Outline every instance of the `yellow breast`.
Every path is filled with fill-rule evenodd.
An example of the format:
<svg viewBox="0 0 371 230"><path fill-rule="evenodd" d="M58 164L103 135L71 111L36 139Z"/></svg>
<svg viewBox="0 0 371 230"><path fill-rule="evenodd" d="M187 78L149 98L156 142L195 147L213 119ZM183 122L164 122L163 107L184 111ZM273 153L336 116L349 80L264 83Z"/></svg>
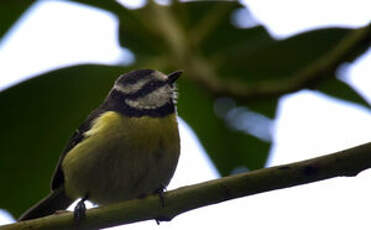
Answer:
<svg viewBox="0 0 371 230"><path fill-rule="evenodd" d="M130 199L146 193L150 193L157 189L162 185L167 185L174 172L177 162L180 150L179 137L175 113L170 115L158 118L145 116L141 117L126 117L112 111L103 114L94 121L91 129L85 133L85 139L71 150L66 156L62 163L62 167L65 177L65 185L67 194L73 198L84 197L87 193L91 199L99 204L105 204Z"/></svg>

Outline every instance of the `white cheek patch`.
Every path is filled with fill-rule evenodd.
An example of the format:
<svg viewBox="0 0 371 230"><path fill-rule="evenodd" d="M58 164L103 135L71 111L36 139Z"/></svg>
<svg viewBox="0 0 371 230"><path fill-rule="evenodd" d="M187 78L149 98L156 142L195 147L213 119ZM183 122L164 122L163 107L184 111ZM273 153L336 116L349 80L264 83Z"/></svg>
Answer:
<svg viewBox="0 0 371 230"><path fill-rule="evenodd" d="M140 90L144 85L150 81L150 79L146 78L148 79L143 79L139 81L134 84L126 85L128 86L123 86L120 84L116 84L114 85L114 89L125 94L131 94L136 92Z"/></svg>
<svg viewBox="0 0 371 230"><path fill-rule="evenodd" d="M161 87L146 95L142 97L131 100L132 99L126 99L125 102L128 105L134 108L141 109L155 109L160 107L164 105L169 102L169 101L172 97L172 93L168 85L165 85Z"/></svg>

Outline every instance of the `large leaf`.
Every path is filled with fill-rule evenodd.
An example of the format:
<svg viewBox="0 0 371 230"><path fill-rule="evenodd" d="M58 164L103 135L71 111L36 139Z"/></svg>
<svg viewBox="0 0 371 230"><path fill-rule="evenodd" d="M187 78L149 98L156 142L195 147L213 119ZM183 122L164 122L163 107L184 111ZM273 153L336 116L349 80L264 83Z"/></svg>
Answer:
<svg viewBox="0 0 371 230"><path fill-rule="evenodd" d="M330 28L328 29L316 30L297 35L284 40L277 40L251 52L244 52L222 53L224 60L221 62L220 69L221 76L238 78L244 81L249 82L276 80L277 84L282 80L293 76L294 73L311 64L320 57L330 51L352 30L350 29Z"/></svg>
<svg viewBox="0 0 371 230"><path fill-rule="evenodd" d="M121 67L86 65L88 66L78 66L57 70L26 81L0 93L0 107L3 108L0 115L2 121L2 131L0 135L1 144L0 167L0 178L5 188L0 190L0 201L1 207L6 209L16 216L21 214L28 207L48 193L50 189L49 182L58 158L70 136L90 112L95 107L102 101L112 85L115 78L120 74L129 70Z"/></svg>
<svg viewBox="0 0 371 230"><path fill-rule="evenodd" d="M23 13L34 1L28 0L18 0L14 1L0 1L0 41L3 36L15 22Z"/></svg>
<svg viewBox="0 0 371 230"><path fill-rule="evenodd" d="M179 85L179 90L181 94L179 101L178 111L181 117L187 121L192 126L201 142L208 152L212 160L217 167L219 171L223 176L228 175L237 167L245 167L251 170L263 167L267 158L270 143L262 141L241 131L238 131L227 126L223 119L214 115L214 99L200 88L183 79Z"/></svg>

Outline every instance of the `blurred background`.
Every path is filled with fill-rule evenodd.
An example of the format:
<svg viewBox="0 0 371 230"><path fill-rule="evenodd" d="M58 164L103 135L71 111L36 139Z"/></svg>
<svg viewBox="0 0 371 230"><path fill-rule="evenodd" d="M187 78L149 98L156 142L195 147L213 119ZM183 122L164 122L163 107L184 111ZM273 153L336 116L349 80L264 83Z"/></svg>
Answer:
<svg viewBox="0 0 371 230"><path fill-rule="evenodd" d="M0 175L3 185L0 191L0 224L10 223L26 209L48 193L50 179L58 157L72 132L92 109L100 103L119 74L138 68L152 68L168 73L177 69L184 69L184 75L178 84L179 94L178 110L182 142L182 153L178 168L169 188L175 188L249 170L302 160L330 153L371 141L371 70L370 33L360 42L355 41L349 54L337 61L334 67L323 72L323 76L294 89L280 93L272 93L303 78L303 72L317 68L317 60L329 60L328 54L343 44L345 39L370 22L371 2L367 0L344 1L318 0L307 2L290 0L216 1L179 2L175 1L87 1L17 0L0 2L0 105L2 122L0 164ZM368 229L371 187L371 174L369 169L353 178L339 178L256 195L202 208L180 215L170 222L161 223L161 229L211 228L215 229L238 228L270 229L274 228L297 229L329 228L344 229ZM144 229L157 227L153 220L115 228ZM241 84L245 93L239 94Z"/></svg>

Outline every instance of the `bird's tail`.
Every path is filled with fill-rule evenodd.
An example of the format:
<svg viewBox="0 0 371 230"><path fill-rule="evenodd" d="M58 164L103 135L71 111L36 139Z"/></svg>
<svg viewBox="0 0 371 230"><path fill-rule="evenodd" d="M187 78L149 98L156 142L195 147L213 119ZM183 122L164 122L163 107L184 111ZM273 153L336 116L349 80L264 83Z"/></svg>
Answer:
<svg viewBox="0 0 371 230"><path fill-rule="evenodd" d="M23 214L18 218L18 221L33 219L53 214L58 210L63 210L67 208L67 207L74 201L66 196L64 186L60 186L60 187L55 190L54 190L43 199L36 204L30 208Z"/></svg>

